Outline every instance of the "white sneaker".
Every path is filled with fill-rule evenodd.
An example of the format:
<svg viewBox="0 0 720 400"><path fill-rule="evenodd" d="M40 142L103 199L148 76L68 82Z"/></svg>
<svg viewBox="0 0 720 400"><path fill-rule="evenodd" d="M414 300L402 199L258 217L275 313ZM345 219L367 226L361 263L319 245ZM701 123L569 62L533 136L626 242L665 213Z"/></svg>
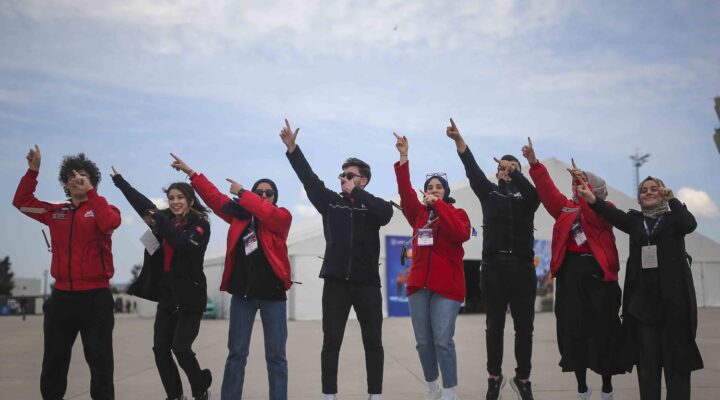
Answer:
<svg viewBox="0 0 720 400"><path fill-rule="evenodd" d="M591 399L592 389L590 385L588 383L587 387L587 391L583 393L577 393L577 400L589 400Z"/></svg>
<svg viewBox="0 0 720 400"><path fill-rule="evenodd" d="M425 400L441 400L442 394L442 390L440 386L436 391L428 390L425 391Z"/></svg>
<svg viewBox="0 0 720 400"><path fill-rule="evenodd" d="M323 394L323 400L337 400L336 394Z"/></svg>
<svg viewBox="0 0 720 400"><path fill-rule="evenodd" d="M614 400L614 391L609 393L608 393L601 391L601 395L600 396L601 400Z"/></svg>

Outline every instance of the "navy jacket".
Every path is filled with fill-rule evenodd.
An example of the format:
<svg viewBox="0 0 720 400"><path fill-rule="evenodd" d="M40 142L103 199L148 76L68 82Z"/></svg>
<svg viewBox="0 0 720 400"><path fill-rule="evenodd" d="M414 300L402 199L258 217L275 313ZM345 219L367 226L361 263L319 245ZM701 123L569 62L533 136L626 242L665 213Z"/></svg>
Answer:
<svg viewBox="0 0 720 400"><path fill-rule="evenodd" d="M328 189L312 170L298 145L292 153L286 153L291 165L301 181L312 204L322 216L326 245L320 277L338 279L351 282L376 286L380 287L379 264L379 254L380 248L379 229L391 221L393 210L390 203L375 196L356 186L349 197Z"/></svg>

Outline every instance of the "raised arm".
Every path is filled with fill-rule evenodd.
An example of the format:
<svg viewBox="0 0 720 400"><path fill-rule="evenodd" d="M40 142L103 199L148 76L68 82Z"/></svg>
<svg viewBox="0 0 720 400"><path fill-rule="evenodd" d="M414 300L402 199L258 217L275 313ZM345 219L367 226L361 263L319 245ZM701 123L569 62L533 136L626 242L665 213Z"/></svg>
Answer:
<svg viewBox="0 0 720 400"><path fill-rule="evenodd" d="M136 212L142 217L145 217L148 210L152 210L157 208L155 204L149 199L130 185L118 171L113 166L111 176L111 177L115 185L122 193Z"/></svg>
<svg viewBox="0 0 720 400"><path fill-rule="evenodd" d="M418 199L416 194L412 187L409 172L409 166L408 157L409 145L406 137L393 133L396 138L396 147L398 150L400 159L394 166L403 215L412 227L413 226L419 212L423 206Z"/></svg>
<svg viewBox="0 0 720 400"><path fill-rule="evenodd" d="M557 219L568 200L557 188L551 178L546 168L537 160L531 139L528 136L528 144L522 147L522 155L527 159L530 165L530 176L535 184L537 193L540 200L550 215L555 219Z"/></svg>
<svg viewBox="0 0 720 400"><path fill-rule="evenodd" d="M39 147L35 144L34 149L30 149L26 157L28 164L28 169L20 181L13 199L12 204L24 214L44 224L49 224L49 218L51 218L51 214L47 212L52 204L41 201L36 198L34 194L38 183L37 179L39 172L41 161L41 156Z"/></svg>
<svg viewBox="0 0 720 400"><path fill-rule="evenodd" d="M496 189L496 185L489 181L486 176L477 163L474 156L465 142L452 118L450 118L451 125L446 128L446 135L456 143L456 149L465 169L466 175L469 180L471 188L478 198L482 200L490 193Z"/></svg>
<svg viewBox="0 0 720 400"><path fill-rule="evenodd" d="M672 190L668 188L660 188L660 194L664 200L668 201L670 209L675 216L676 222L676 228L679 234L684 235L692 233L697 227L697 221L693 215L681 201L676 198L674 198Z"/></svg>

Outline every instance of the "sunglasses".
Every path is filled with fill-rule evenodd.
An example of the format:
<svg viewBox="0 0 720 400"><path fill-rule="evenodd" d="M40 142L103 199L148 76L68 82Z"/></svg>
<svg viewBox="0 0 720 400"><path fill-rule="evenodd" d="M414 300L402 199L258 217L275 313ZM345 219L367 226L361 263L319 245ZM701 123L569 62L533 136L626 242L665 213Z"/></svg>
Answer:
<svg viewBox="0 0 720 400"><path fill-rule="evenodd" d="M344 178L350 180L351 180L356 177L364 178L365 176L353 173L354 172L344 172L338 175L340 178Z"/></svg>
<svg viewBox="0 0 720 400"><path fill-rule="evenodd" d="M261 190L263 189L258 189L254 191L254 193L261 197L264 195L268 198L272 197L276 194L275 193L272 189Z"/></svg>
<svg viewBox="0 0 720 400"><path fill-rule="evenodd" d="M437 172L435 173L430 173L426 174L426 181L431 178L436 177L443 178L446 182L447 180L447 174L444 172Z"/></svg>

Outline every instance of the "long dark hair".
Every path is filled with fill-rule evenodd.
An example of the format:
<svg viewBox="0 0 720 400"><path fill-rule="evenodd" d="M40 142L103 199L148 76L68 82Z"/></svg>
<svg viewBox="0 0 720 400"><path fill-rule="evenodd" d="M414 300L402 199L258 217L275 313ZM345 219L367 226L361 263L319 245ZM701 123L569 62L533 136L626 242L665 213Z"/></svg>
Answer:
<svg viewBox="0 0 720 400"><path fill-rule="evenodd" d="M190 214L194 214L196 216L207 220L210 210L203 205L198 198L194 189L190 184L183 182L176 182L163 189L163 192L168 195L170 191L174 189L180 191L188 201L190 205Z"/></svg>

